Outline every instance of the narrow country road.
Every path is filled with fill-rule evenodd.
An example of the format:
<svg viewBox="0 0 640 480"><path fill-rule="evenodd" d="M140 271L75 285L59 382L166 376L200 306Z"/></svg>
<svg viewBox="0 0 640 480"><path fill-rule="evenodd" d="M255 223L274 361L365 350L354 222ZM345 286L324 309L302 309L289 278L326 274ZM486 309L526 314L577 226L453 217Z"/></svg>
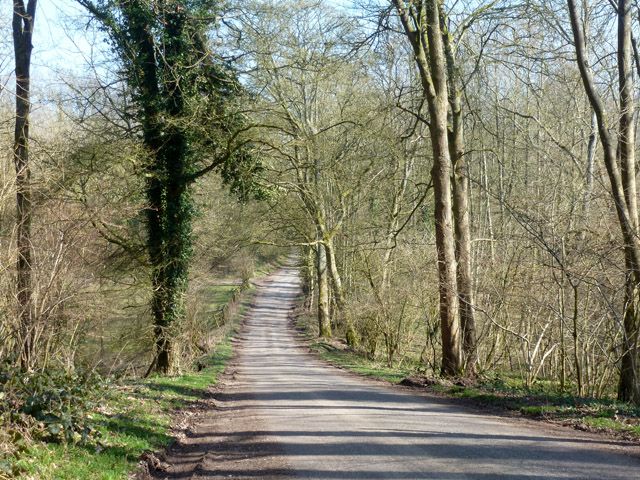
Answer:
<svg viewBox="0 0 640 480"><path fill-rule="evenodd" d="M253 311L237 345L238 355L233 374L226 385L215 397L216 407L204 415L188 437L170 452L168 459L172 469L156 477L174 479L298 479L622 479L627 480L640 479L640 459L634 446L568 429L481 414L446 401L361 379L321 363L300 346L288 324L288 313L300 286L296 268L283 268L260 288Z"/></svg>

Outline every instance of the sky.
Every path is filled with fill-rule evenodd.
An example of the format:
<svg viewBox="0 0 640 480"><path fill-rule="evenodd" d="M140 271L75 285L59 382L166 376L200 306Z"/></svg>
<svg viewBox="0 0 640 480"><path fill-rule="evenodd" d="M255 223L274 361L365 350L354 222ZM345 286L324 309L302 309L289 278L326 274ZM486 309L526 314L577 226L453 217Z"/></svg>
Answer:
<svg viewBox="0 0 640 480"><path fill-rule="evenodd" d="M73 72L79 73L85 70L85 57L91 54L92 50L86 34L82 30L82 23L78 20L84 16L83 11L74 0L39 0L37 5L35 25L33 40L34 49L32 55L32 74L34 82L43 81L49 83L54 82ZM12 0L0 0L2 18L10 19L12 15Z"/></svg>
<svg viewBox="0 0 640 480"><path fill-rule="evenodd" d="M85 28L88 20L85 10L79 6L75 0L39 0L36 13L36 23L33 40L34 50L32 56L32 75L35 89L38 84L49 87L56 83L63 83L66 78L79 75L88 74L87 66L92 55L96 55L97 49L93 46L95 39L92 31ZM10 19L12 14L12 0L0 0L0 18ZM325 0L329 3L342 6L350 5L351 0Z"/></svg>
<svg viewBox="0 0 640 480"><path fill-rule="evenodd" d="M31 97L34 111L48 110L47 106L53 106L55 111L59 94L69 90L64 85L79 85L95 81L96 76L104 79L109 60L109 47L105 45L101 39L96 39L95 29L87 28L90 18L85 9L79 6L76 0L38 0L33 41L34 49L32 54ZM11 36L12 0L0 0L0 49L5 51L0 51L0 92L12 93L15 89L13 71L13 48ZM341 8L347 8L353 4L353 0L321 0ZM99 61L92 62L92 59L106 60L101 70ZM97 66L95 71L91 71L91 63Z"/></svg>

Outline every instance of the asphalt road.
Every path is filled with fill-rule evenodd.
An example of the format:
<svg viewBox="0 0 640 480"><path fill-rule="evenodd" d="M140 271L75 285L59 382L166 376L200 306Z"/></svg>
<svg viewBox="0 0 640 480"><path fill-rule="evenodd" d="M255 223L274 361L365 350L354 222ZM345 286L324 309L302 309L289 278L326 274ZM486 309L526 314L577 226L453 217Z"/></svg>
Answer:
<svg viewBox="0 0 640 480"><path fill-rule="evenodd" d="M202 417L191 433L170 455L171 470L158 478L211 479L225 478L266 479L590 479L640 479L640 459L636 448L625 443L564 428L481 413L447 401L362 379L323 364L306 351L288 325L288 313L300 286L296 269L284 267L260 288L253 311L238 342L238 357L225 387L215 395L215 406Z"/></svg>

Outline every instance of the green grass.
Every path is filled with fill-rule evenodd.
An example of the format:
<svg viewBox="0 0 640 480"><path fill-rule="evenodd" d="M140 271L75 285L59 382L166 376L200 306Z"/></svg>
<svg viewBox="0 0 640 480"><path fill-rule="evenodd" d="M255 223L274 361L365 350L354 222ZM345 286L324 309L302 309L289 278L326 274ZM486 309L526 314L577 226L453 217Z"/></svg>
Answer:
<svg viewBox="0 0 640 480"><path fill-rule="evenodd" d="M640 406L619 402L610 398L577 397L562 391L552 382L540 381L528 389L520 379L506 375L502 377L494 376L489 379L480 379L473 385L468 386L452 385L435 385L432 390L454 397L468 399L477 405L518 412L532 418L554 421L616 434L624 433L628 437L640 439Z"/></svg>
<svg viewBox="0 0 640 480"><path fill-rule="evenodd" d="M209 285L203 288L201 295L206 295L208 300L208 306L211 308L220 308L228 302L236 289L237 289L239 285L235 283L231 283L227 284Z"/></svg>
<svg viewBox="0 0 640 480"><path fill-rule="evenodd" d="M536 417L543 417L546 415L554 414L558 413L562 411L562 407L558 406L550 405L528 405L520 407L520 412L526 415Z"/></svg>
<svg viewBox="0 0 640 480"><path fill-rule="evenodd" d="M408 376L414 373L414 369L400 366L394 366L390 367L383 362L369 359L361 353L348 348L344 345L337 342L325 341L318 338L314 320L309 314L301 314L296 317L295 322L295 327L298 331L309 343L309 347L317 353L319 357L331 364L364 376L394 383L398 383Z"/></svg>
<svg viewBox="0 0 640 480"><path fill-rule="evenodd" d="M340 349L333 346L325 342L318 341L311 344L311 348L318 352L319 356L323 359L334 365L341 367L362 375L387 381L394 383L398 383L405 377L410 374L411 370L397 367L388 367L383 364L369 360L353 351Z"/></svg>
<svg viewBox="0 0 640 480"><path fill-rule="evenodd" d="M633 425L627 424L613 418L596 417L586 416L582 418L583 423L594 428L602 430L611 430L619 432L625 432L640 439L640 424Z"/></svg>
<svg viewBox="0 0 640 480"><path fill-rule="evenodd" d="M226 283L208 285L202 288L199 292L199 296L207 299L203 310L201 314L205 316L205 319L213 320L221 309L230 302L234 294L240 287L237 283L232 282ZM211 323L212 328L217 326L215 322Z"/></svg>
<svg viewBox="0 0 640 480"><path fill-rule="evenodd" d="M224 328L226 333L204 362L205 368L198 372L174 377L154 377L144 380L128 381L111 385L92 418L98 432L98 441L90 445L61 444L38 442L31 443L17 462L17 471L21 471L20 479L55 480L71 480L82 479L99 480L126 479L131 471L136 467L141 455L145 452L163 450L172 440L171 434L172 416L176 410L183 408L205 396L210 386L215 385L219 376L232 355L232 339L237 331L237 323L247 309L248 302L242 302L232 320ZM211 305L221 306L228 302L238 285L216 285L209 288L207 294L212 296Z"/></svg>
<svg viewBox="0 0 640 480"><path fill-rule="evenodd" d="M494 375L470 383L466 380L460 383L430 378L429 385L422 388L434 393L464 400L480 407L516 412L532 418L571 424L581 428L604 431L615 434L622 434L627 437L640 439L640 407L606 398L580 398L562 391L555 382L544 380L537 381L534 385L527 387L519 376L507 374ZM311 348L325 361L358 374L383 380L393 383L398 383L408 377L420 378L422 374L412 365L405 367L389 367L383 363L367 358L359 352L349 349L344 345L334 341L321 341L314 337L313 325L307 316L301 314L296 321L296 326L307 339Z"/></svg>
<svg viewBox="0 0 640 480"><path fill-rule="evenodd" d="M98 480L125 479L127 475L136 465L141 454L147 451L157 451L167 446L172 439L170 432L172 414L175 409L182 408L204 396L210 386L214 385L232 354L231 337L227 336L209 357L206 368L197 373L173 377L159 377L115 386L93 417L100 435L97 444L88 446L38 443L30 447L28 452L17 464L24 472L21 478L66 480L77 479L94 479Z"/></svg>

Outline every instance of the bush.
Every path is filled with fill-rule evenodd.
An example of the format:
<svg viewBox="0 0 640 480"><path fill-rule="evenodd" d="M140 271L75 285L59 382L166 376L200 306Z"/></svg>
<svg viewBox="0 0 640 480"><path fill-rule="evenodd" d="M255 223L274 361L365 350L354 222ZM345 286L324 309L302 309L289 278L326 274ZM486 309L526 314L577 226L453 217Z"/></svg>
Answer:
<svg viewBox="0 0 640 480"><path fill-rule="evenodd" d="M91 412L95 409L100 393L104 391L102 380L94 373L67 372L60 370L49 370L41 372L24 373L12 368L5 368L0 373L0 415L12 425L28 429L33 436L48 441L82 443L90 442L97 436L91 418Z"/></svg>
<svg viewBox="0 0 640 480"><path fill-rule="evenodd" d="M19 463L20 458L28 454L29 450L30 439L28 435L28 429L18 426L12 425L5 414L0 414L0 424L3 428L0 428L0 480L8 480L16 477L24 470Z"/></svg>

